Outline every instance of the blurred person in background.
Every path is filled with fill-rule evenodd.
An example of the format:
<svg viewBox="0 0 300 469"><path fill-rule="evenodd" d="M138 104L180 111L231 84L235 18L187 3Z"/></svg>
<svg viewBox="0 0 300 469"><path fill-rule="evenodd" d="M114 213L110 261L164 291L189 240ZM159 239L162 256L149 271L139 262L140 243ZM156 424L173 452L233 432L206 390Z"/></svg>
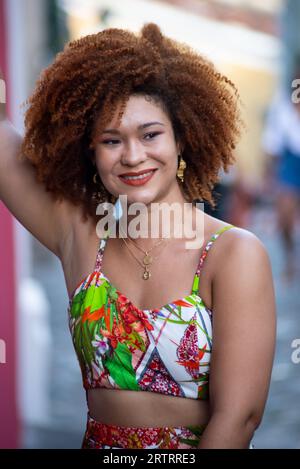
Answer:
<svg viewBox="0 0 300 469"><path fill-rule="evenodd" d="M252 210L255 199L252 188L247 183L236 165L231 167L229 172L227 173L223 171L220 172L220 180L214 187L213 193L216 200L216 206L212 207L207 203L205 201L204 206L205 212L210 215L226 220L233 225L245 228L250 225Z"/></svg>
<svg viewBox="0 0 300 469"><path fill-rule="evenodd" d="M213 189L213 195L216 202L215 208L205 201L204 202L204 209L207 214L225 220L229 221L229 212L228 201L230 198L230 194L235 180L235 176L236 166L232 165L227 173L222 168L219 174L219 181L215 185ZM232 222L232 224L239 226L240 225ZM198 202L202 202L199 199Z"/></svg>
<svg viewBox="0 0 300 469"><path fill-rule="evenodd" d="M26 132L23 140L6 118L5 110L1 107L0 138L0 196L13 215L43 244L61 260L69 298L68 316L71 335L80 366L88 407L87 424L81 448L200 448L249 448L255 431L261 422L268 393L274 356L276 329L275 299L270 261L263 243L252 233L199 211L192 203L196 199L212 201L212 191L222 168L226 170L234 161L233 151L240 134L239 95L234 83L215 69L214 65L188 47L163 35L156 23L145 24L138 35L126 30L113 28L71 41L42 74L31 97L25 119ZM120 222L116 233L98 233L99 213L97 209L102 202L115 203L121 195L127 195L129 206L141 202L151 220L146 220L146 237L122 234ZM197 218L201 218L202 235L198 250L186 248L186 236L176 238L173 225L166 238L159 220L159 243L153 242L152 209L158 205L172 206L174 202L191 214L194 232L199 228ZM125 224L132 220L124 206Z"/></svg>
<svg viewBox="0 0 300 469"><path fill-rule="evenodd" d="M267 199L272 199L275 203L277 227L282 245L284 258L282 276L284 280L291 281L296 275L297 260L296 251L295 229L299 214L300 192L300 91L291 87L290 92L282 90L278 91L274 98L268 111L262 141L262 146L267 159L265 169L263 191ZM294 70L293 79L300 79L300 58L297 58Z"/></svg>

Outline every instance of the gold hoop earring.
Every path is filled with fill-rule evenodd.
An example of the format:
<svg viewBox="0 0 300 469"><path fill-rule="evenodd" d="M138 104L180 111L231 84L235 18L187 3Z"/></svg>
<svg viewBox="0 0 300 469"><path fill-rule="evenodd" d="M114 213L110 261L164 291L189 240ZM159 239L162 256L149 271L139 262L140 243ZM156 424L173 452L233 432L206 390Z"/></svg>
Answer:
<svg viewBox="0 0 300 469"><path fill-rule="evenodd" d="M177 171L177 176L180 180L182 184L184 181L184 171L186 167L186 163L185 162L181 156L182 155L178 155L178 156L180 159Z"/></svg>
<svg viewBox="0 0 300 469"><path fill-rule="evenodd" d="M99 176L98 172L96 172L93 177L93 180L94 184L98 184L100 181L98 183L97 178L97 176Z"/></svg>
<svg viewBox="0 0 300 469"><path fill-rule="evenodd" d="M92 180L95 185L100 186L97 191L93 193L92 198L98 203L106 202L108 201L114 204L116 201L118 197L117 197L113 195L108 192L107 191L103 185L100 177L98 172L96 172L93 176ZM99 176L99 183L97 180L97 176Z"/></svg>
<svg viewBox="0 0 300 469"><path fill-rule="evenodd" d="M103 188L104 187L100 186L100 191L99 189L95 192L93 194L93 198L97 203L101 203L102 199L103 201L105 197L104 197ZM97 171L93 176L92 180L95 185L101 184L100 177ZM97 180L97 176L99 176L99 183Z"/></svg>

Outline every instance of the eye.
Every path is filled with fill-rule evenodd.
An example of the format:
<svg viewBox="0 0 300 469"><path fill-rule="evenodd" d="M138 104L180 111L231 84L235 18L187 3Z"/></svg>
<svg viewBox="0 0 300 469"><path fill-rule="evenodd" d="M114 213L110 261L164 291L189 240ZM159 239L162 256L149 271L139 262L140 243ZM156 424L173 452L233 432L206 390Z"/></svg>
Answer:
<svg viewBox="0 0 300 469"><path fill-rule="evenodd" d="M104 144L110 146L112 146L119 143L119 140L113 139L108 139L101 142ZM150 137L149 139L147 138L147 140L151 140L161 133L162 132L152 132L144 135L144 138L148 137Z"/></svg>
<svg viewBox="0 0 300 469"><path fill-rule="evenodd" d="M156 136L160 134L162 132L152 132L144 135L146 136L144 137L151 136L153 136L149 139L151 140Z"/></svg>
<svg viewBox="0 0 300 469"><path fill-rule="evenodd" d="M111 143L109 142L113 142L113 144L115 144L119 142L119 140L115 140L111 139L112 140L104 140L102 143L110 146L112 145L108 145Z"/></svg>

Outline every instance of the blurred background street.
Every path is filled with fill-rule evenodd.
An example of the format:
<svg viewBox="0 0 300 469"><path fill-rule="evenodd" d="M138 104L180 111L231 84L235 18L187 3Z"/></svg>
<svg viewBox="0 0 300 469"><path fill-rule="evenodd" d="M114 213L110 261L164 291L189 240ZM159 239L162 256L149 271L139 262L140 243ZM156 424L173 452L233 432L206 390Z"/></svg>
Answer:
<svg viewBox="0 0 300 469"><path fill-rule="evenodd" d="M295 159L300 157L300 124L299 103L292 105L293 80L300 79L300 2L296 0L270 0L263 2L256 0L159 0L0 0L0 66L7 78L10 118L21 134L24 128L22 104L32 92L39 75L68 41L110 27L120 27L138 31L145 22L156 22L165 34L190 45L211 60L217 68L234 82L240 93L243 104L242 113L246 126L236 152L237 161L228 174L222 174L216 189L219 201L216 211L205 210L213 216L251 231L265 244L270 257L274 277L278 320L276 353L269 396L263 420L254 437L254 448L300 448L300 364L292 360L293 341L300 338L300 174L296 171L288 174L289 182L296 187L288 192L282 181L284 170L277 174L276 168L288 149ZM67 314L68 298L62 269L59 261L9 214L0 201L0 339L7 340L8 365L0 364L0 447L41 448L79 448L85 429L87 408L79 368L68 327ZM8 239L12 238L10 222L13 226L13 262L15 274L10 271L12 255L8 247ZM8 298L17 298L15 305L9 302ZM282 105L282 95L287 99Z"/></svg>

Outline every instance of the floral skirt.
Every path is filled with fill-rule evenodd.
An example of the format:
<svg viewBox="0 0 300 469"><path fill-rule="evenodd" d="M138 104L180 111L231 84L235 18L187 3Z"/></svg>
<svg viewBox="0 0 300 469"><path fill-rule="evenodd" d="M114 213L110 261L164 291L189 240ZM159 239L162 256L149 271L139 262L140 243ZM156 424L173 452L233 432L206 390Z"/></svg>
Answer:
<svg viewBox="0 0 300 469"><path fill-rule="evenodd" d="M171 426L163 427L135 427L121 426L101 423L94 420L88 413L88 417L86 429L82 444L82 449L180 449L197 448L200 441L200 437L205 428L205 425L193 426L179 426L175 427Z"/></svg>

